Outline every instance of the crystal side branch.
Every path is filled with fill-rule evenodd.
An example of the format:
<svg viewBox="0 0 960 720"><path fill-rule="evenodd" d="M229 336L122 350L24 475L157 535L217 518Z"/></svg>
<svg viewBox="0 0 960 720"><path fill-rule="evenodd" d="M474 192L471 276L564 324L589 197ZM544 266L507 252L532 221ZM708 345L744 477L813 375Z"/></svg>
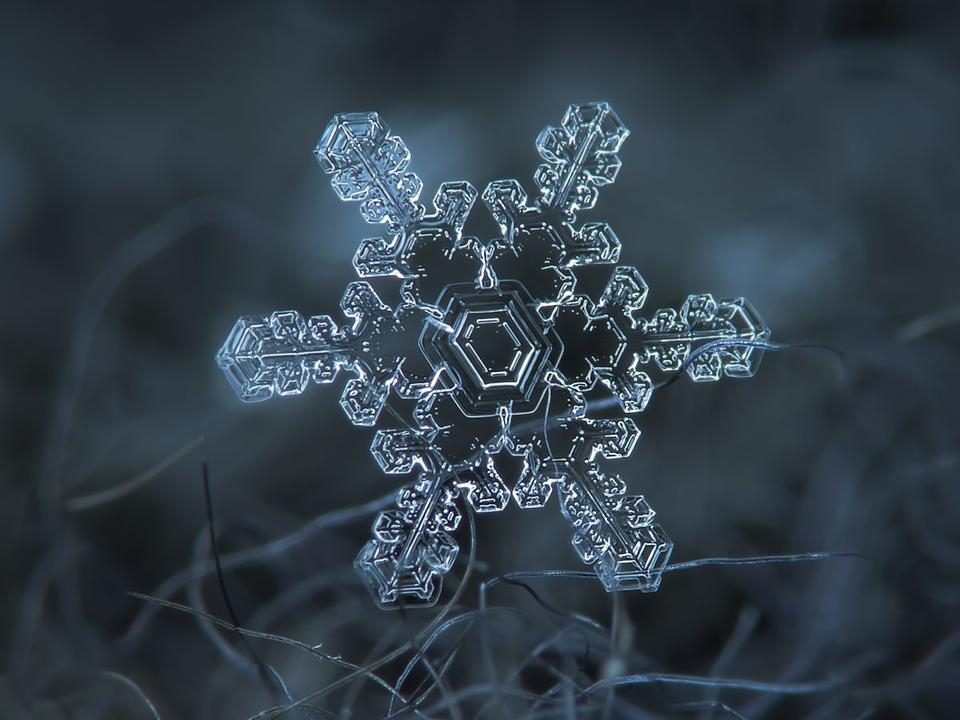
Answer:
<svg viewBox="0 0 960 720"><path fill-rule="evenodd" d="M491 181L480 197L501 231L491 240L462 234L479 193L466 181L442 183L428 209L419 200L422 183L408 168L410 153L375 112L335 115L314 151L340 199L359 203L363 219L384 228L382 236L361 241L352 264L361 280L349 283L340 304L345 321L287 311L239 319L216 358L241 400L252 402L302 393L310 383L332 384L341 370L351 376L342 389L341 406L353 425L377 427L370 450L385 474L418 474L415 482L399 490L395 509L380 513L354 565L381 608L434 604L460 551L453 535L462 519L462 502L478 513L502 511L512 499L522 509L545 507L556 489L561 512L571 525L573 547L583 562L592 566L606 590L656 590L673 547L643 495L628 495L624 479L603 469L606 461L630 456L640 433L631 416L645 410L658 384L683 370L696 383L754 375L763 354L757 342L771 333L744 298L716 299L710 294L691 294L680 306L643 314L649 288L635 267L617 265L622 245L606 222L578 223L578 212L594 208L601 188L615 181L620 165L619 150L629 132L606 102L570 106L559 126L545 128L535 143L543 162L533 175L539 195L531 199L517 180ZM610 280L598 298L577 291L577 268L589 265L611 266ZM606 393L619 417L592 417L585 394ZM383 303L368 280L399 282L401 299L394 308Z"/></svg>

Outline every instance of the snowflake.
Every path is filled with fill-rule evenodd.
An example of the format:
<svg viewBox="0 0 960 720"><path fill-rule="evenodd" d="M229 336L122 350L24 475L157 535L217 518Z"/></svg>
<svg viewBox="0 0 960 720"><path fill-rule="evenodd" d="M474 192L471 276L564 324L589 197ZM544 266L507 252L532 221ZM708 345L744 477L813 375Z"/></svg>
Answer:
<svg viewBox="0 0 960 720"><path fill-rule="evenodd" d="M635 267L617 266L621 242L606 222L577 223L577 212L594 208L600 187L613 183L621 164L617 153L629 132L606 102L570 106L559 127L546 127L535 142L543 162L534 173L539 196L531 200L517 180L491 181L481 197L501 231L489 242L462 233L478 193L466 181L442 183L429 210L418 201L422 181L407 170L410 152L374 112L335 115L314 151L340 199L359 202L365 221L386 227L386 237L363 240L353 262L360 278L396 278L400 295L395 307L385 304L368 281L350 282L341 300L344 324L322 314L304 319L296 310L239 319L216 358L242 401L302 393L310 383L331 384L342 369L351 375L341 394L341 406L353 425L373 426L390 417L395 426L377 430L370 450L385 474L417 473L417 481L399 491L394 509L380 513L354 565L381 607L435 603L460 550L452 535L461 520L461 498L479 513L502 511L512 499L522 509L542 508L556 491L562 513L572 526L574 551L595 570L606 590L656 590L673 547L643 496L627 494L624 479L601 469L602 460L629 457L640 433L631 416L644 410L657 386L650 375L668 378L684 370L696 383L755 374L769 330L746 300L691 294L679 309L657 309L648 320L640 315L649 288ZM576 268L590 265L615 266L598 299L577 292Z"/></svg>

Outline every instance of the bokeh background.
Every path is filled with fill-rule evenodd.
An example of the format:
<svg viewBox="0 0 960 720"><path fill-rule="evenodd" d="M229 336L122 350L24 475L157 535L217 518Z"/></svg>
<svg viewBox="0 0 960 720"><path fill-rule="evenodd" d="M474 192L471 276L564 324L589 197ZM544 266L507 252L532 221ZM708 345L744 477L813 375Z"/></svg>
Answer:
<svg viewBox="0 0 960 720"><path fill-rule="evenodd" d="M409 145L428 198L443 180L530 179L537 160L532 140L572 102L609 99L630 130L620 175L588 217L610 221L624 242L622 262L637 265L651 286L650 307L676 306L691 290L751 298L780 341L825 344L841 354L802 348L768 355L753 381L672 385L652 400L634 456L615 467L654 504L681 560L835 550L859 555L810 563L703 568L668 574L658 594L609 597L596 582L557 578L492 588L484 621L458 623L425 653L444 685L424 695L431 672L419 664L401 690L427 718L525 717L542 694L535 717L955 718L960 618L960 296L960 11L950 2L545 3L327 4L283 0L275 3L5 3L0 10L0 408L0 529L2 646L7 662L0 684L0 718L151 718L244 718L286 702L278 677L294 699L323 688L349 672L299 649L234 633L127 594L151 593L228 618L216 576L183 574L210 555L200 462L208 461L219 549L226 556L308 528L299 539L223 576L240 624L301 641L352 663L369 663L416 637L437 612L378 612L349 566L369 531L373 507L331 518L326 514L382 498L401 481L381 474L367 451L371 433L347 423L332 387L312 387L301 396L254 406L239 404L212 359L235 317L282 308L334 313L357 242L375 232L335 196L310 151L333 112L378 110ZM449 618L479 607L479 583L513 570L580 569L556 503L540 511L479 518L473 572ZM376 718L388 715L389 694L367 678L335 689L287 716ZM652 673L759 680L774 685L716 691L688 683L643 682L585 693L597 681ZM463 526L463 552L443 601L464 574L470 541ZM376 670L392 686L410 652ZM257 670L251 651L277 675Z"/></svg>

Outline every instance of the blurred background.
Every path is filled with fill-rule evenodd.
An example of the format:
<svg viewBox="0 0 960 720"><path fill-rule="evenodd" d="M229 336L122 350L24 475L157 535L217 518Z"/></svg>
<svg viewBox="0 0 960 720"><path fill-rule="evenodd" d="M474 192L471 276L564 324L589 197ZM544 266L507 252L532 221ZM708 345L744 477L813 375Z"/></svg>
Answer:
<svg viewBox="0 0 960 720"><path fill-rule="evenodd" d="M5 3L0 10L0 422L0 607L6 667L0 682L0 718L245 718L321 690L325 693L284 716L378 718L390 714L390 693L368 677L329 687L351 671L298 647L249 637L128 594L149 593L230 620L215 573L190 571L211 556L200 463L208 462L220 554L234 558L223 579L241 625L296 640L361 666L398 651L374 671L391 688L418 647L423 650L391 711L404 718L545 717L949 718L956 714L960 617L960 281L960 6L931 2L549 3L327 4L283 0L268 4ZM676 306L691 291L750 298L781 342L820 343L843 354L806 349L767 354L756 379L697 386L682 380L653 397L633 458L610 466L649 498L676 547L673 560L829 551L859 554L817 562L694 569L668 574L657 594L608 596L597 582L559 578L491 588L479 621L479 582L517 570L580 569L557 505L479 518L472 574L446 618L464 618L422 649L436 611L378 611L350 567L381 499L405 479L381 475L369 453L370 430L351 427L338 406L339 387L312 387L298 397L250 406L239 403L212 359L236 317L285 308L334 315L359 240L377 233L336 197L310 152L332 113L377 110L407 143L429 199L443 180L518 177L529 189L537 158L532 140L573 102L608 99L630 130L619 178L584 219L610 221L623 242L622 263L637 265L651 287L649 308ZM664 677L753 679L770 685L714 689ZM459 534L464 550L441 602L464 576L470 543L465 524Z"/></svg>

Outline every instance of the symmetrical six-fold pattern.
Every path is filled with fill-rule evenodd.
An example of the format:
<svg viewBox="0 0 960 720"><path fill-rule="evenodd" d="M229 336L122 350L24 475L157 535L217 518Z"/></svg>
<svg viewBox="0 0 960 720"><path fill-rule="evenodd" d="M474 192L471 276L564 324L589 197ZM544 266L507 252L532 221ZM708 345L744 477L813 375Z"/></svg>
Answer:
<svg viewBox="0 0 960 720"><path fill-rule="evenodd" d="M606 102L570 106L559 127L546 127L536 141L543 162L534 174L539 193L532 201L517 180L494 180L481 195L502 233L491 241L462 236L463 225L478 195L470 182L444 182L436 194L431 213L419 201L421 179L407 171L409 152L375 112L334 116L314 151L341 200L360 202L365 221L384 224L388 237L363 240L353 262L360 278L395 277L402 287L397 307L386 306L367 281L350 282L342 299L343 325L324 315L305 318L293 310L239 319L216 358L241 400L250 401L301 393L310 382L332 383L341 369L350 373L340 403L353 425L377 426L392 394L412 408L408 419L389 406L405 426L377 430L370 450L385 473L418 473L418 479L398 493L396 508L379 514L355 565L380 606L434 604L459 551L452 534L461 520L461 497L477 512L503 511L511 497L523 509L543 507L556 487L562 513L574 528L573 547L609 590L657 590L672 547L642 495L627 495L624 480L601 470L601 460L628 457L640 433L630 415L644 410L656 386L650 374L665 376L683 369L697 382L754 375L762 353L754 341L768 338L769 330L745 299L715 300L710 294L690 295L679 309L659 309L647 320L640 315L649 289L635 267L617 266L621 243L606 222L576 224L578 211L593 208L600 188L614 181L621 163L617 153L629 132ZM614 265L610 280L597 300L577 292L575 268L588 265ZM619 417L593 417L584 393L606 390Z"/></svg>

